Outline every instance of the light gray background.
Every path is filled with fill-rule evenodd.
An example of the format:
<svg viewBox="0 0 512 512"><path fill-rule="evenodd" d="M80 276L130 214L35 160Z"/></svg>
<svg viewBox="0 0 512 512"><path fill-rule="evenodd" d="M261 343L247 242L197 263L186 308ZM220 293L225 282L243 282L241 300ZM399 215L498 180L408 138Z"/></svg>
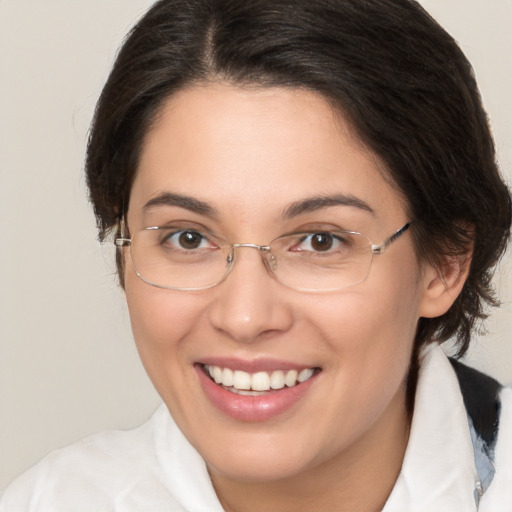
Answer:
<svg viewBox="0 0 512 512"><path fill-rule="evenodd" d="M153 1L149 0L0 0L0 489L18 473L51 450L100 430L133 427L145 420L160 402L139 362L130 333L128 316L113 274L112 252L98 246L93 216L87 203L83 174L83 157L88 127L97 98L122 37ZM424 6L455 36L474 65L497 142L503 172L512 180L512 0L423 0ZM512 258L509 254L499 279L504 307L493 315L485 343L478 340L468 360L506 383L512 381L512 284Z"/></svg>

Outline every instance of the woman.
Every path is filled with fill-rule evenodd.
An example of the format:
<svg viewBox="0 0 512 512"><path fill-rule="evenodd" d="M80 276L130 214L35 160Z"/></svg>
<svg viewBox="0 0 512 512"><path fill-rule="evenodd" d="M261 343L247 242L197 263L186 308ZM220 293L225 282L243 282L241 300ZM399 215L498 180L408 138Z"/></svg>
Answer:
<svg viewBox="0 0 512 512"><path fill-rule="evenodd" d="M460 356L467 350L475 321L485 316L485 306L496 304L489 281L508 240L511 220L510 195L496 168L493 143L470 66L455 43L416 3L408 0L269 1L167 0L156 3L126 39L97 106L86 162L88 184L102 240L111 235L117 247L119 278L125 290L135 339L143 364L165 404L146 425L132 432L100 435L53 454L16 481L5 494L2 511L29 510L343 511L462 510L511 510L512 394L493 380L446 358L437 344L455 336Z"/></svg>

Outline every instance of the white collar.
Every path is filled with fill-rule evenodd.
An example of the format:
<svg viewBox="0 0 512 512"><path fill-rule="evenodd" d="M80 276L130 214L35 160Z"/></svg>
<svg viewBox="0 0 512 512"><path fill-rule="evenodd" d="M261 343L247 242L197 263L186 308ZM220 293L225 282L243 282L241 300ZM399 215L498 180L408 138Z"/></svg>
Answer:
<svg viewBox="0 0 512 512"><path fill-rule="evenodd" d="M469 512L477 510L478 491L480 484L474 461L474 455L466 411L456 376L447 357L438 345L433 345L426 348L422 354L415 399L415 405L410 436L400 475L390 496L382 512L449 512L460 511Z"/></svg>
<svg viewBox="0 0 512 512"><path fill-rule="evenodd" d="M170 416L166 406L162 405L155 414L154 433L155 453L164 474L164 482L171 494L183 507L183 511L204 512L224 512L212 485L204 460L183 435Z"/></svg>

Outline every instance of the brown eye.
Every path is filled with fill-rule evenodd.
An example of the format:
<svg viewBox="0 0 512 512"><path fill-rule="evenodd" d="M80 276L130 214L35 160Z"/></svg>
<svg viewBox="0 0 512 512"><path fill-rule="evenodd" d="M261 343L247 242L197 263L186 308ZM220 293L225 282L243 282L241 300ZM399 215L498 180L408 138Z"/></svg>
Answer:
<svg viewBox="0 0 512 512"><path fill-rule="evenodd" d="M298 233L299 238L296 242L291 244L290 252L301 253L305 256L307 255L311 256L315 255L330 256L339 255L341 250L347 247L347 240L340 237L341 232L337 233L325 232L317 232L315 233L304 234ZM295 235L291 235L290 237L291 241Z"/></svg>
<svg viewBox="0 0 512 512"><path fill-rule="evenodd" d="M199 248L204 238L201 234L193 231L184 231L179 235L178 240L180 246L185 249L195 249Z"/></svg>
<svg viewBox="0 0 512 512"><path fill-rule="evenodd" d="M326 233L316 233L311 236L310 244L313 250L318 251L327 251L332 248L333 244L333 235Z"/></svg>

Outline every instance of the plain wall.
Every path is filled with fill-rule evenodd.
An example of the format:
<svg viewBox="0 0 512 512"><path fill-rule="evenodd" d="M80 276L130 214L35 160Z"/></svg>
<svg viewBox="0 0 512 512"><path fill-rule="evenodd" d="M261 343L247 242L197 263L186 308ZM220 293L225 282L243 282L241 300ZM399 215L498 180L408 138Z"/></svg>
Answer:
<svg viewBox="0 0 512 512"><path fill-rule="evenodd" d="M115 279L112 248L102 249L96 241L94 219L87 202L83 174L83 158L88 128L94 105L123 36L150 4L151 0L0 0L0 488L47 452L103 429L128 429L144 421L160 403L138 359L131 336L127 312ZM474 65L494 131L503 172L512 182L512 51L512 1L506 0L423 0L423 4L459 42ZM509 340L512 329L512 258L509 253L498 280L504 305L488 322L489 335L476 341L468 361L505 382L512 382L512 346Z"/></svg>

